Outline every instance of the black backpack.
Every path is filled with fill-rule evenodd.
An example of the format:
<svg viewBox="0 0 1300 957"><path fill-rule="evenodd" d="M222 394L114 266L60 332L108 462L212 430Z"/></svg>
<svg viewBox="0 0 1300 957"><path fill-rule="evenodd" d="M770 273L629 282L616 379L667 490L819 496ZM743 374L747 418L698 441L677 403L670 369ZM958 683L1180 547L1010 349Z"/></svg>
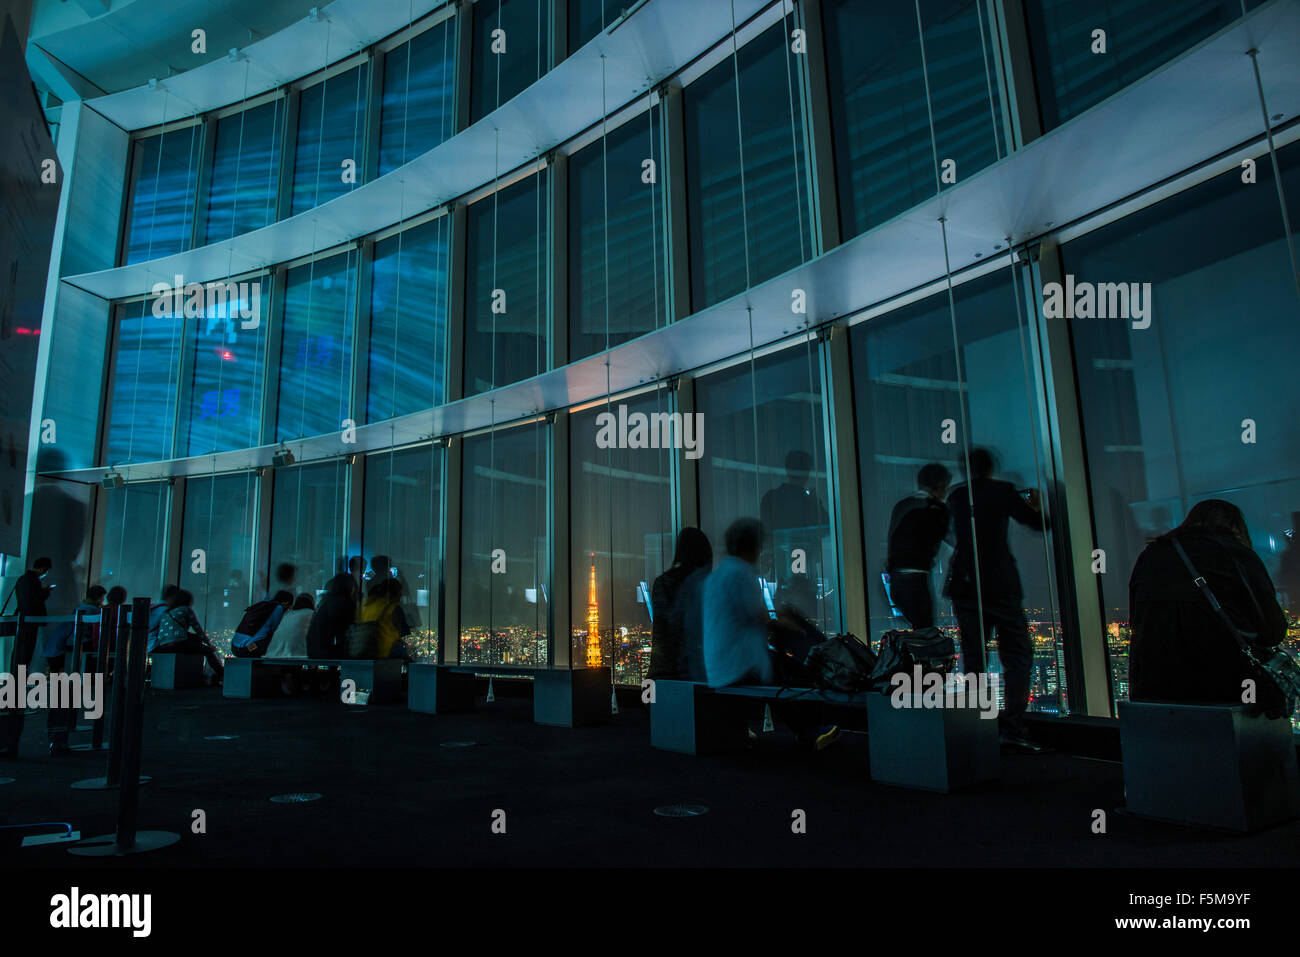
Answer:
<svg viewBox="0 0 1300 957"><path fill-rule="evenodd" d="M254 603L246 608L236 630L236 634L254 636L269 619L278 605L275 601L269 599Z"/></svg>
<svg viewBox="0 0 1300 957"><path fill-rule="evenodd" d="M956 650L952 637L944 634L937 628L930 627L913 631L893 630L885 632L882 636L875 667L870 676L870 685L877 690L884 691L888 689L892 676L899 673L912 674L916 665L920 664L923 674L934 673L945 675L955 666Z"/></svg>
<svg viewBox="0 0 1300 957"><path fill-rule="evenodd" d="M847 693L854 693L868 688L877 662L877 656L866 644L852 634L837 634L817 644L810 649L805 660L805 668L811 675L815 686L823 689Z"/></svg>

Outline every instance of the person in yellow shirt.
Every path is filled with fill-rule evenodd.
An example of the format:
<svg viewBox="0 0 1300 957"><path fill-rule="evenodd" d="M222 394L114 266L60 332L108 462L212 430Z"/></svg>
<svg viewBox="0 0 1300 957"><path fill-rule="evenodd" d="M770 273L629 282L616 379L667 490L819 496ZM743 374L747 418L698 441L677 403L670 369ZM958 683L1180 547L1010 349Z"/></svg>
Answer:
<svg viewBox="0 0 1300 957"><path fill-rule="evenodd" d="M376 658L406 657L408 652L404 639L411 631L401 606L402 586L396 579L389 578L377 581L372 585L356 619L361 623L372 622L377 623Z"/></svg>

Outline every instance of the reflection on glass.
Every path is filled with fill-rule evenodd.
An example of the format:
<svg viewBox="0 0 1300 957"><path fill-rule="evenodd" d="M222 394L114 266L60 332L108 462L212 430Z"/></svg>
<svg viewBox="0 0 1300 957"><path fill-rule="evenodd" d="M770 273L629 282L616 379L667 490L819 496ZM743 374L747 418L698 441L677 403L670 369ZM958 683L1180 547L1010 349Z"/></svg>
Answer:
<svg viewBox="0 0 1300 957"><path fill-rule="evenodd" d="M715 557L725 554L724 532L735 519L750 516L763 519L767 536L759 566L776 602L793 607L827 633L841 629L836 543L828 514L829 494L819 352L806 342L756 360L752 369L747 361L700 379L696 386L697 404L704 416L704 455L699 461L700 526L713 545Z"/></svg>
<svg viewBox="0 0 1300 957"><path fill-rule="evenodd" d="M295 215L348 192L362 183L365 134L366 94L370 64L366 62L348 71L303 89L300 98L293 180L291 214ZM353 175L345 178L349 160Z"/></svg>
<svg viewBox="0 0 1300 957"><path fill-rule="evenodd" d="M367 421L375 421L431 407L444 400L449 217L443 216L375 244L371 293Z"/></svg>
<svg viewBox="0 0 1300 957"><path fill-rule="evenodd" d="M643 183L646 159L661 165L659 112L653 111L608 133L605 145L598 141L572 155L569 161L569 294L570 358L575 360L641 335L666 323L667 299L664 287L665 269L661 247L664 236L662 190L657 183Z"/></svg>
<svg viewBox="0 0 1300 957"><path fill-rule="evenodd" d="M295 591L312 593L319 602L327 580L345 566L348 501L347 467L342 460L337 460L274 470L270 548L270 568L274 569L284 562L296 567ZM268 590L266 569L259 569L260 579L253 598L261 598Z"/></svg>
<svg viewBox="0 0 1300 957"><path fill-rule="evenodd" d="M208 199L205 243L210 243L230 238L268 225L275 221L283 118L283 98L221 118L215 122L216 136Z"/></svg>
<svg viewBox="0 0 1300 957"><path fill-rule="evenodd" d="M188 326L189 348L193 349L193 371L188 411L188 455L195 455L257 445L261 423L265 330L268 324L261 319L268 314L270 277L262 277L257 282L225 286L231 291L231 298L213 304L201 317L186 320ZM244 315L258 316L256 327L245 328L252 323Z"/></svg>
<svg viewBox="0 0 1300 957"><path fill-rule="evenodd" d="M155 316L151 299L119 307L115 357L110 386L110 416L105 456L106 464L112 465L169 458L172 453L179 365L183 334L181 320L167 315Z"/></svg>
<svg viewBox="0 0 1300 957"><path fill-rule="evenodd" d="M461 520L461 564L460 659L465 662L536 666L548 664L548 606L550 582L546 581L548 539L546 497L547 456L545 426L532 424L466 438L463 447L463 482Z"/></svg>
<svg viewBox="0 0 1300 957"><path fill-rule="evenodd" d="M549 69L551 53L550 36L551 0L479 0L473 4L472 73L470 80L470 121L474 123L511 99L546 73Z"/></svg>
<svg viewBox="0 0 1300 957"><path fill-rule="evenodd" d="M103 492L104 526L99 583L107 589L120 585L126 588L129 598L158 595L161 589L165 557L159 543L165 541L167 514L170 498L170 487L162 483L141 483Z"/></svg>
<svg viewBox="0 0 1300 957"><path fill-rule="evenodd" d="M468 209L466 269L465 336L465 391L468 396L533 376L543 371L546 364L546 278L547 274L545 181L548 171L544 170L473 204Z"/></svg>
<svg viewBox="0 0 1300 957"><path fill-rule="evenodd" d="M184 251L190 248L193 229L194 203L203 126L196 124L138 139L133 144L122 264L127 265Z"/></svg>
<svg viewBox="0 0 1300 957"><path fill-rule="evenodd" d="M453 17L429 29L387 53L384 60L383 86L379 138L379 173L383 175L433 148L453 133L453 98L455 78L455 18Z"/></svg>
<svg viewBox="0 0 1300 957"><path fill-rule="evenodd" d="M257 479L250 472L230 476L191 477L186 483L181 541L179 586L194 594L194 611L221 654L228 654L230 641L245 609L251 602L252 570ZM203 570L195 571L194 549L202 549Z"/></svg>
<svg viewBox="0 0 1300 957"><path fill-rule="evenodd" d="M652 619L646 603L650 585L671 561L673 549L670 474L671 448L602 448L599 439L603 413L647 416L671 411L667 390L658 391L597 406L570 415L570 473L572 662L612 668L615 683L639 685L650 661Z"/></svg>
<svg viewBox="0 0 1300 957"><path fill-rule="evenodd" d="M1025 9L1034 61L1040 109L1045 130L1050 130L1170 61L1241 16L1244 8L1256 8L1263 0L1183 0L1176 4L1152 4L1137 0L1026 0ZM1105 53L1094 49L1104 40ZM1097 30L1105 31L1102 39L1094 35Z"/></svg>
<svg viewBox="0 0 1300 957"><path fill-rule="evenodd" d="M970 0L925 0L918 6L924 41L918 31L918 9L911 3L881 3L876 0L831 0L825 5L828 79L842 234L847 240L936 194L935 148L941 161L952 159L959 182L1003 155L1000 98L990 97L989 79L995 74L984 5Z"/></svg>
<svg viewBox="0 0 1300 957"><path fill-rule="evenodd" d="M729 57L686 88L684 98L688 218L693 308L699 310L793 267L811 256L810 219L807 198L803 122L798 93L797 56L789 52L787 41L790 24L783 20L738 50L738 65ZM736 69L739 73L739 128L737 118Z"/></svg>
<svg viewBox="0 0 1300 957"><path fill-rule="evenodd" d="M436 660L438 651L439 588L441 579L441 540L439 520L442 451L429 445L372 454L366 457L362 552L367 560L378 554L387 555L403 588L402 610L413 631L406 639L414 659Z"/></svg>
<svg viewBox="0 0 1300 957"><path fill-rule="evenodd" d="M353 317L355 312L355 251L349 252L294 268L288 272L283 321L277 436L280 440L340 430L349 413Z"/></svg>
<svg viewBox="0 0 1300 957"><path fill-rule="evenodd" d="M1289 622L1287 649L1300 653L1300 558L1296 548L1300 507L1300 432L1294 427L1294 410L1300 406L1300 383L1293 368L1300 349L1300 329L1295 322L1297 299L1271 164L1259 162L1256 185L1243 188L1237 169L1069 243L1062 250L1065 270L1077 283L1151 282L1149 321L1122 318L1075 318L1071 323L1097 537L1106 554L1107 574L1100 575L1115 700L1128 695L1129 574L1147 540L1179 524L1193 504L1208 498L1225 499L1243 510L1254 548L1272 577ZM1287 196L1300 194L1300 150L1291 145L1278 153Z"/></svg>

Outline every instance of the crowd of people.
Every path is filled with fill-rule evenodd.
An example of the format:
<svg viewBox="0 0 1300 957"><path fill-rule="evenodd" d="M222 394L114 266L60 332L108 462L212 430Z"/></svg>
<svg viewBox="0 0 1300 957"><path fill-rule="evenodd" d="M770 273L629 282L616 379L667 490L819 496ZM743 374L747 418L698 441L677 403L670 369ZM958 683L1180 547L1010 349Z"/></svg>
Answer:
<svg viewBox="0 0 1300 957"><path fill-rule="evenodd" d="M1033 653L1019 572L1007 538L1011 521L1041 532L1049 526L1038 491L995 478L995 459L987 449L973 448L967 456L968 482L951 489L952 472L936 462L919 469L916 491L898 502L891 513L885 568L891 606L912 630L931 629L936 623L932 577L942 545L953 548L943 589L956 619L964 673L985 673L987 642L996 639L1003 668L1004 704L998 719L1002 744L1016 750L1039 751L1026 726ZM1198 502L1178 527L1151 540L1135 564L1130 583L1130 697L1134 700L1240 704L1250 666L1196 579L1208 580L1228 618L1263 652L1276 647L1286 636L1286 620L1264 564L1252 548L1242 511L1224 500ZM712 688L742 683L789 683L787 656L776 653L784 634L812 629L798 602L782 598L812 589L795 575L771 605L764 596L759 559L771 521L789 520L764 500L764 519L740 518L725 530L726 555L715 567L710 541L698 527L681 530L671 567L652 582L652 652L647 677L706 681ZM787 705L773 711L808 745L819 750L835 740L839 729L821 721L815 709L794 710ZM797 495L782 493L805 511L816 509ZM1180 560L1178 548L1185 546L1188 562Z"/></svg>
<svg viewBox="0 0 1300 957"><path fill-rule="evenodd" d="M943 592L956 619L964 672L984 673L987 643L996 638L1003 668L1004 701L998 722L1004 745L1038 751L1025 726L1033 655L1019 574L1007 537L1012 520L1037 532L1049 528L1039 493L996 478L993 454L976 447L967 454L968 481L954 488L949 468L934 462L918 470L916 491L896 503L890 518L886 563L891 606L912 630L932 629L936 622L932 577L942 545L953 548ZM1264 563L1254 551L1242 512L1227 501L1212 499L1195 504L1178 527L1151 540L1135 564L1130 581L1130 695L1131 699L1236 704L1253 672L1238 643L1241 637L1263 652L1274 648L1286 638L1287 621ZM710 539L698 528L682 529L671 565L651 587L652 645L647 677L701 680L715 687L748 682L793 684L786 656L772 653L783 635L819 633L808 617L818 590L807 573L786 574L773 602L758 564L771 529L816 528L826 523L825 510L807 488L809 457L796 453L787 458L788 481L762 500L763 518L739 518L725 532L725 554L716 565ZM411 658L405 638L413 631L402 606L404 588L385 554L372 557L368 571L359 556L326 583L319 605L310 592L295 593L296 567L281 563L265 596L245 609L229 647L234 658ZM170 584L150 608L148 652L202 654L216 684L223 680L223 660L197 616L191 592ZM26 622L16 629L11 669L31 664L41 623L53 586L45 583L52 561L42 556L19 578L10 594ZM840 732L813 708L792 708L783 703L772 710L810 747L820 750L834 741ZM43 651L51 675L63 672L76 643L75 624L68 622L47 627ZM127 603L126 589L93 585L76 608L81 619ZM0 714L0 757L15 754L23 723L22 708ZM73 715L51 710L48 723L51 753L66 753ZM100 645L97 623L82 632L82 648L93 653ZM785 538L806 550L817 545L786 533ZM286 676L284 691L294 693L294 679Z"/></svg>

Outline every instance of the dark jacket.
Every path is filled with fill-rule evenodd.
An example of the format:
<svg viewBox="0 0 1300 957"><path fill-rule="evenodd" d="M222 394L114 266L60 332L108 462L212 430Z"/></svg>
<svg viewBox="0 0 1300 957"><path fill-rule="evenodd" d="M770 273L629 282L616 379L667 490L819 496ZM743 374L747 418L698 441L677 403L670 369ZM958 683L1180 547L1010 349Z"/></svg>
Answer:
<svg viewBox="0 0 1300 957"><path fill-rule="evenodd" d="M947 505L925 492L917 492L899 501L892 510L888 539L886 571L892 573L900 569L928 571L933 567L940 545L947 534L950 523L950 513Z"/></svg>
<svg viewBox="0 0 1300 957"><path fill-rule="evenodd" d="M347 630L356 619L357 609L355 579L344 573L332 579L326 584L326 594L320 602L309 624L307 634L307 654L309 658L320 659L340 658L344 655L346 646L345 641Z"/></svg>
<svg viewBox="0 0 1300 957"><path fill-rule="evenodd" d="M684 565L674 565L655 579L651 586L652 633L651 654L646 677L651 678L685 678L689 672L684 629L684 618L679 607L682 586L694 569Z"/></svg>
<svg viewBox="0 0 1300 957"><path fill-rule="evenodd" d="M44 585L40 576L33 570L28 569L17 581L15 587L16 606L17 612L27 617L36 616L47 616L46 601L50 593L50 589Z"/></svg>
<svg viewBox="0 0 1300 957"><path fill-rule="evenodd" d="M1129 583L1130 613L1129 697L1134 700L1241 703L1243 680L1254 676L1228 629L1193 582L1193 577L1168 541L1158 539L1147 546L1135 564ZM1282 641L1286 633L1286 618L1275 597L1273 584L1259 556L1240 542L1190 530L1178 536L1188 556L1231 620L1243 631L1258 634L1257 644L1270 648Z"/></svg>
<svg viewBox="0 0 1300 957"><path fill-rule="evenodd" d="M1016 564L1008 543L1008 526L1011 519L1039 531L1046 527L1044 515L1030 507L1011 483L994 479L978 479L969 484L974 490L975 540L972 538L969 486L963 485L952 492L948 500L956 548L952 558L947 594L956 601L975 601L978 593L985 602L1018 601L1024 596ZM977 592L975 554L977 541L979 555Z"/></svg>

